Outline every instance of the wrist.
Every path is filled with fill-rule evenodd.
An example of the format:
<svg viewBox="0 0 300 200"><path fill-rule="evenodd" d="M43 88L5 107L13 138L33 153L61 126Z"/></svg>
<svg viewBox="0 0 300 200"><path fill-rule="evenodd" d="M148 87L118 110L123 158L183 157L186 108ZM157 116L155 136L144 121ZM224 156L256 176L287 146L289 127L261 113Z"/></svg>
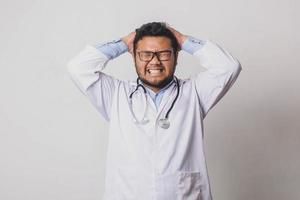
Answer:
<svg viewBox="0 0 300 200"><path fill-rule="evenodd" d="M200 49L205 45L206 41L204 38L201 38L201 39L190 36L187 36L187 37L182 45L182 50L183 50L193 55L196 51Z"/></svg>
<svg viewBox="0 0 300 200"><path fill-rule="evenodd" d="M129 50L126 44L122 39L123 38L119 38L108 42L102 43L97 43L94 45L92 45L106 55L109 59L113 59Z"/></svg>
<svg viewBox="0 0 300 200"><path fill-rule="evenodd" d="M185 42L188 37L187 35L182 35L181 38L180 45L181 45Z"/></svg>
<svg viewBox="0 0 300 200"><path fill-rule="evenodd" d="M126 37L122 37L121 40L128 46L126 47L130 46L128 44L128 39L127 41Z"/></svg>

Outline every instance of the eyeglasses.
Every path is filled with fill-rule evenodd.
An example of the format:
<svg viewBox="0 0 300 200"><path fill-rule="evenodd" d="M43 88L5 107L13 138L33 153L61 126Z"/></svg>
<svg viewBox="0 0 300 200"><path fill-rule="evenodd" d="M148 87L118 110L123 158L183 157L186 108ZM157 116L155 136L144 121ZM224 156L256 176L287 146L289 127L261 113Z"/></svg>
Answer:
<svg viewBox="0 0 300 200"><path fill-rule="evenodd" d="M137 51L138 54L141 61L149 62L149 60L150 62L153 58L155 54L159 60L162 61L167 61L171 58L172 52L172 50L164 50L162 51L153 52L151 51Z"/></svg>

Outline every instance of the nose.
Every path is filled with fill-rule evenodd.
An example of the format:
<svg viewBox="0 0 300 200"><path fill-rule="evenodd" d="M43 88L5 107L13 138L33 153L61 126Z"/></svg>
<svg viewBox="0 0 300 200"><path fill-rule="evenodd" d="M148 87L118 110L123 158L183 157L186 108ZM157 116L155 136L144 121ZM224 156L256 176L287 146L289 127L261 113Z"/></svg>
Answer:
<svg viewBox="0 0 300 200"><path fill-rule="evenodd" d="M159 59L157 54L154 54L154 55L151 61L150 62L150 63L157 64L157 63L160 64L161 62Z"/></svg>

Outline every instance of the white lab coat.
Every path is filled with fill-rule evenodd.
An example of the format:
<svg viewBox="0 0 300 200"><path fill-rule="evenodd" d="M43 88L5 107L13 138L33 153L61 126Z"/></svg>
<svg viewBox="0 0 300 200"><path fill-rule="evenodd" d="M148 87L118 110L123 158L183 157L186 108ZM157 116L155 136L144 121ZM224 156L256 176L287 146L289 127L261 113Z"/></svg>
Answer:
<svg viewBox="0 0 300 200"><path fill-rule="evenodd" d="M146 115L150 121L144 125L135 124L129 108L129 94L136 89L136 81L126 81L120 80L101 72L110 60L104 54L94 47L89 45L68 63L68 69L72 79L80 89L106 120L110 122L105 184L105 189L103 200L211 200L212 198L204 151L203 136L203 120L209 111L224 95L236 80L242 68L238 60L225 50L211 40L207 40L205 45L193 54L201 66L205 67L207 70L194 75L187 79L180 79L180 94L169 116L170 126L167 130L158 126L158 120L164 117L176 95L176 84L174 84L165 91L162 100L157 110L153 101L149 95ZM133 110L140 121L143 116L145 98L141 87L133 96Z"/></svg>

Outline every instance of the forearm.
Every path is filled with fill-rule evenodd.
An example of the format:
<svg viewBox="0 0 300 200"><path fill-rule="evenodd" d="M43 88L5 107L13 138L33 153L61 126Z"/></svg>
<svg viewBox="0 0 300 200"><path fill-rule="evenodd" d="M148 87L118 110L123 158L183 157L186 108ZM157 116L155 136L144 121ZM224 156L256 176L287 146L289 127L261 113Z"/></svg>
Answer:
<svg viewBox="0 0 300 200"><path fill-rule="evenodd" d="M241 66L238 60L235 58L227 51L226 50L210 40L204 39L199 39L189 36L184 42L182 45L182 50L183 50L190 54L195 56L200 63L204 68L213 70L220 69L220 73L224 71L225 70L236 71L234 72L241 70Z"/></svg>
<svg viewBox="0 0 300 200"><path fill-rule="evenodd" d="M234 83L242 69L240 64L238 60L232 56L229 52L215 43L209 40L203 40L189 38L183 45L183 50L184 50L196 57L202 67L206 68L207 70L203 72L200 72L194 75L192 75L191 79L195 85L201 104L203 111L203 116L205 117L207 113L226 93Z"/></svg>
<svg viewBox="0 0 300 200"><path fill-rule="evenodd" d="M104 117L108 121L110 117L110 109L112 100L116 86L119 84L119 80L102 72L102 71L110 60L119 55L125 50L118 47L118 45L113 42L104 43L93 45L87 45L80 53L70 60L67 65L69 73L72 79L81 92L86 95L91 102Z"/></svg>
<svg viewBox="0 0 300 200"><path fill-rule="evenodd" d="M120 38L109 42L103 43L97 43L93 45L96 48L100 51L107 56L108 59L113 59L128 51L128 47L124 41Z"/></svg>

